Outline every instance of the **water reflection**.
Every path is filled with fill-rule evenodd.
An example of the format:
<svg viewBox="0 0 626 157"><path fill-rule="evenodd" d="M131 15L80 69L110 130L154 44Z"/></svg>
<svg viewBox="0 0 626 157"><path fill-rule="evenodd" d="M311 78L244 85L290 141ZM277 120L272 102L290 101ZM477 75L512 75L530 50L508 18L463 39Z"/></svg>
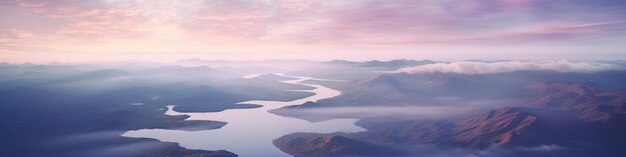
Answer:
<svg viewBox="0 0 626 157"><path fill-rule="evenodd" d="M269 157L290 156L272 145L272 140L284 135L296 132L310 132L321 133L344 132L355 132L364 131L364 129L353 124L357 119L337 119L319 122L310 122L299 119L279 116L268 112L270 110L290 105L302 104L308 101L314 101L334 97L340 95L340 92L317 84L308 84L302 83L302 81L317 78L290 76L286 76L296 78L293 80L281 81L287 83L304 85L314 87L312 90L301 90L315 93L315 95L301 99L290 101L264 101L258 100L242 102L238 104L255 104L262 105L262 107L250 109L237 109L227 110L220 112L196 113L181 113L173 110L174 106L168 106L168 111L164 114L173 115L187 115L192 116L187 120L212 120L228 122L223 128L214 130L197 131L193 132L176 130L154 129L145 129L127 132L122 136L131 137L142 137L158 139L163 141L180 143L184 147L191 149L216 150L222 149L230 151L244 157L252 156L261 157Z"/></svg>

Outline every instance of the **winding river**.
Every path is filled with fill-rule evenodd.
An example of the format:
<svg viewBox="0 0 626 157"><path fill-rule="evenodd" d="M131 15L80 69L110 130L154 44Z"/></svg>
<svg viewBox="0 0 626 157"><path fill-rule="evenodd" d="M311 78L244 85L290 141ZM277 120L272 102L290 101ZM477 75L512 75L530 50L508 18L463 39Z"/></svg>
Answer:
<svg viewBox="0 0 626 157"><path fill-rule="evenodd" d="M262 105L262 107L249 109L232 109L219 112L195 113L184 113L173 111L174 106L167 106L168 110L165 114L170 115L188 115L191 117L186 120L211 120L228 122L229 123L220 129L199 131L189 131L158 129L144 129L125 132L122 136L131 137L136 137L151 138L169 142L177 142L183 147L190 149L215 150L227 150L243 157L272 157L291 156L277 149L272 143L272 140L291 133L298 132L330 133L335 132L356 132L365 131L365 129L355 125L356 119L336 119L319 122L311 122L299 119L279 116L268 112L270 110L279 108L290 105L302 104L308 101L314 101L334 97L340 95L340 92L320 85L302 83L306 80L325 80L310 77L287 76L295 79L281 82L292 84L296 84L314 87L312 90L297 90L316 93L314 95L304 98L291 101L269 101L257 100L241 102L237 104L255 104Z"/></svg>

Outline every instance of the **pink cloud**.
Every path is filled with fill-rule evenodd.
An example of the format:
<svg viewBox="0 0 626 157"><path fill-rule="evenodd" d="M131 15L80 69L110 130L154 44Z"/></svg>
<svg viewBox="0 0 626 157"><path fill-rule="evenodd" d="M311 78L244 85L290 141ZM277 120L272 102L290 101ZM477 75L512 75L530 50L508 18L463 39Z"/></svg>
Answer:
<svg viewBox="0 0 626 157"><path fill-rule="evenodd" d="M16 5L27 14L32 14L36 16L47 18L60 24L60 27L52 27L45 31L38 33L39 38L52 38L60 40L70 40L83 42L86 41L96 41L100 39L117 38L123 38L138 37L144 35L137 29L149 19L138 9L130 7L123 7L109 6L97 1L27 1L16 1Z"/></svg>
<svg viewBox="0 0 626 157"><path fill-rule="evenodd" d="M575 49L582 43L591 47L603 41L614 41L623 40L626 33L626 5L625 1L539 0L398 0L381 1L369 0L341 1L285 1L281 0L261 1L239 0L199 0L177 1L172 0L154 1L137 0L131 1L103 0L88 1L78 0L16 0L0 2L0 20L7 21L0 26L0 43L4 50L34 49L39 50L53 49L57 51L92 51L88 47L105 47L115 51L136 50L155 51L155 46L168 45L170 49L185 48L190 51L261 51L254 46L283 47L282 51L291 51L299 46L326 47L342 49L377 47L379 51L395 49L413 52L415 47L450 47L468 45L490 50L494 44L525 46L557 44L571 46L568 50ZM610 43L603 46L613 50L621 48L619 44ZM17 30L30 33L30 37L25 36L8 30Z"/></svg>
<svg viewBox="0 0 626 157"><path fill-rule="evenodd" d="M202 6L197 9L192 11L189 15L182 17L181 23L179 24L181 28L190 34L196 34L195 37L206 38L213 38L226 39L233 38L238 39L242 38L244 39L253 40L263 35L268 28L268 24L265 20L267 14L263 9L263 4L254 2L235 0L212 0L208 1L205 1Z"/></svg>
<svg viewBox="0 0 626 157"><path fill-rule="evenodd" d="M163 2L170 7L174 7L169 19L164 21L177 26L189 36L195 38L235 39L234 42L243 41L314 43L332 44L330 43L374 44L378 43L393 44L478 41L491 40L505 41L520 38L554 39L554 35L566 39L582 35L622 30L624 20L617 18L586 20L559 18L576 10L562 9L562 6L580 10L592 8L576 1L571 4L541 0L515 0L493 1L480 0L446 1L426 0L422 1L406 0L393 0L384 2L371 0L338 2L318 1L279 1L203 0L194 5L176 5L183 2ZM17 6L64 23L61 29L49 33L82 39L107 38L129 38L150 36L150 31L142 29L164 13L158 14L160 8L140 8L147 5L138 1L119 4L96 1L87 2L83 1L62 0L53 2L47 1L16 1ZM580 24L613 23L611 27L594 27L594 31L590 31L554 29L543 23L565 23L569 20ZM585 16L600 16L607 13L586 13ZM559 28L576 29L570 27Z"/></svg>

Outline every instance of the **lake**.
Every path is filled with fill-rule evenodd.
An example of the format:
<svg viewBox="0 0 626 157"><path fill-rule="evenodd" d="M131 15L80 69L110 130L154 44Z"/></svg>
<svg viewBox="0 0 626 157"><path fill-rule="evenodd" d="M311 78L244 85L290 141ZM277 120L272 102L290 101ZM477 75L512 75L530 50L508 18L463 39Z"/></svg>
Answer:
<svg viewBox="0 0 626 157"><path fill-rule="evenodd" d="M219 112L193 113L187 113L175 112L175 105L168 105L166 115L188 115L191 117L186 120L210 120L227 122L228 124L219 129L199 131L189 131L158 129L145 129L129 131L121 135L127 137L134 137L151 138L169 142L177 142L183 147L191 149L214 150L226 150L244 157L254 156L255 157L270 157L291 156L277 149L272 143L272 140L291 133L300 132L322 133L343 132L356 132L365 131L365 129L355 125L356 119L336 119L318 122L311 122L295 118L284 117L270 113L268 111L286 106L303 104L308 101L314 101L334 97L342 94L339 91L319 85L302 83L302 81L309 80L325 80L316 78L296 76L288 76L277 74L287 77L295 78L293 80L281 81L285 83L296 84L314 87L312 90L296 90L301 91L312 92L314 95L304 98L291 101L269 101L257 100L241 102L237 104L253 104L262 105L262 107L249 109L232 109Z"/></svg>

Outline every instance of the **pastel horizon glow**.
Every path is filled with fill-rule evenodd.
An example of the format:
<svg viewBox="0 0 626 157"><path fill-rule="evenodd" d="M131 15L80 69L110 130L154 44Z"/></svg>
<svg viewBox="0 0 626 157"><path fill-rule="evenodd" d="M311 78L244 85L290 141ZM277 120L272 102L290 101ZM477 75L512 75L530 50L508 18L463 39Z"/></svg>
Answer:
<svg viewBox="0 0 626 157"><path fill-rule="evenodd" d="M220 60L308 59L317 60L345 59L349 60L394 59L398 58L448 60L481 59L524 59L533 60L556 59L581 60L607 60L626 59L626 1L620 0L416 0L390 0L386 1L360 0L323 1L319 0L302 1L296 0L188 0L184 1L120 0L10 0L0 2L0 62L19 63L45 63L54 61L71 62L125 60L172 61L189 58Z"/></svg>

